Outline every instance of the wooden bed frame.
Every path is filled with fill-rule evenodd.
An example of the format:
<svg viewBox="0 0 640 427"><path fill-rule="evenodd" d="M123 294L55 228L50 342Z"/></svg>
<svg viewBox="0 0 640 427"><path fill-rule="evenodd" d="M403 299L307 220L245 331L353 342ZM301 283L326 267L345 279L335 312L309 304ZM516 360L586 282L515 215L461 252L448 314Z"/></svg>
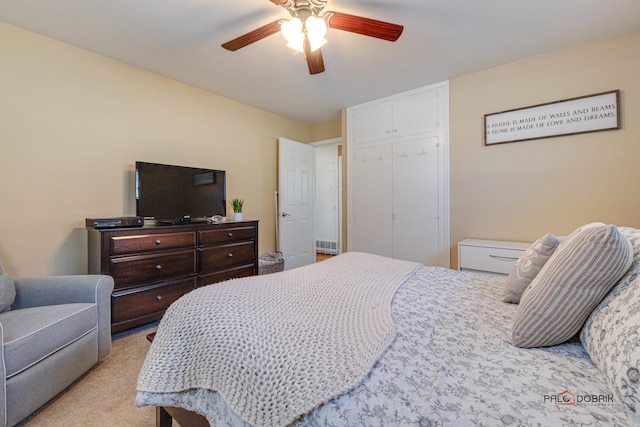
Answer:
<svg viewBox="0 0 640 427"><path fill-rule="evenodd" d="M210 427L210 425L205 417L197 413L176 407L156 407L156 427L172 427L172 421L174 420L182 426L187 427ZM149 342L153 342L156 333L154 332L147 335L146 337Z"/></svg>
<svg viewBox="0 0 640 427"><path fill-rule="evenodd" d="M197 413L176 407L156 407L156 427L172 427L172 420L174 420L182 426L187 427L210 427L210 425L205 417Z"/></svg>

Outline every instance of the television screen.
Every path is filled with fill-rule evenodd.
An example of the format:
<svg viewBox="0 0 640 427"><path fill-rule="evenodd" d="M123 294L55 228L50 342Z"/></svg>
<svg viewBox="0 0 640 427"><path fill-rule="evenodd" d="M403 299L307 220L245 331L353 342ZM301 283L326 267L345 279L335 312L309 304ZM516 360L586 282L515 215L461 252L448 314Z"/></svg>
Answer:
<svg viewBox="0 0 640 427"><path fill-rule="evenodd" d="M173 222L184 222L193 219L208 217L216 215L226 216L226 171L142 162L136 161L135 177L136 187L135 191L137 216Z"/></svg>

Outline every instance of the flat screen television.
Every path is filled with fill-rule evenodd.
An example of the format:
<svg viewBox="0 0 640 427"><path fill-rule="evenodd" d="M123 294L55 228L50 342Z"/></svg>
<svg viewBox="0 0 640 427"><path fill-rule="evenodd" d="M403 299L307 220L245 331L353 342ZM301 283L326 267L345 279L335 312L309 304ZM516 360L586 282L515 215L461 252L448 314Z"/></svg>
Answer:
<svg viewBox="0 0 640 427"><path fill-rule="evenodd" d="M135 182L136 212L138 216L157 220L162 223L179 223L197 221L206 221L206 217L210 217L215 215L226 216L226 175L225 171L137 161L135 165Z"/></svg>

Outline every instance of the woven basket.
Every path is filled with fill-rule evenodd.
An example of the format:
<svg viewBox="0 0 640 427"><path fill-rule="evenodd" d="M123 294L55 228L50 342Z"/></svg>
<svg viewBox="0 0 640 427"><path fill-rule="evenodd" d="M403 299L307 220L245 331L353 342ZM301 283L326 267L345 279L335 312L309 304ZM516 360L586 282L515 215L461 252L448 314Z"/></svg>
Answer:
<svg viewBox="0 0 640 427"><path fill-rule="evenodd" d="M279 272L283 271L284 267L284 259L282 253L278 252L276 253L268 253L262 256L259 260L258 272L260 276L261 275Z"/></svg>

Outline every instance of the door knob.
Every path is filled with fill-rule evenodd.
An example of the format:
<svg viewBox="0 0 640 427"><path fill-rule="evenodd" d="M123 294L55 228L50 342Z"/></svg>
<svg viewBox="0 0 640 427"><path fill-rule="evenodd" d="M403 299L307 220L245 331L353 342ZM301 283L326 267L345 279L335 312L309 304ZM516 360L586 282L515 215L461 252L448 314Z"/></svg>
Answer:
<svg viewBox="0 0 640 427"><path fill-rule="evenodd" d="M281 216L284 217L291 216L291 214L284 212L282 212Z"/></svg>

